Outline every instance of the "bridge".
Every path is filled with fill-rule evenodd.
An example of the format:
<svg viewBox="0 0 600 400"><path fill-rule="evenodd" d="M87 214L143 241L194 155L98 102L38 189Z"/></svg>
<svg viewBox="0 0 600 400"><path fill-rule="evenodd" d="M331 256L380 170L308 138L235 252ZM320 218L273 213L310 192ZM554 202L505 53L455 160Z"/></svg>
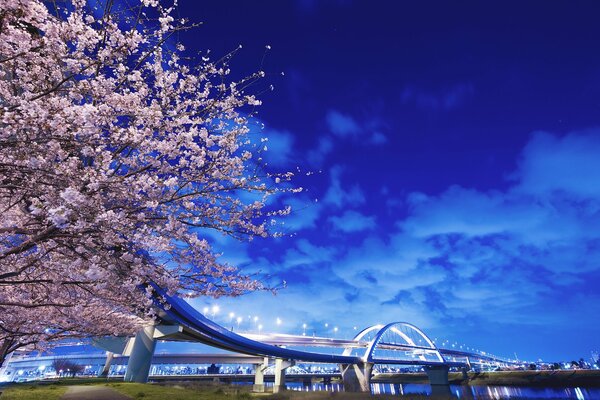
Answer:
<svg viewBox="0 0 600 400"><path fill-rule="evenodd" d="M236 353L259 357L260 362L254 362L254 391L264 391L264 374L268 367L274 370L274 393L285 389L285 370L299 362L339 365L345 391L356 392L370 392L371 375L375 364L421 366L427 374L434 394L449 392L448 373L450 367L460 368L464 374L475 364L504 366L516 362L487 355L450 349L438 348L418 327L406 322L396 322L368 327L351 339L342 339L312 336L280 334L239 334L210 320L179 297L169 295L157 285L151 285L152 299L158 310L158 324L146 327L138 332L134 338L118 349L104 341L104 348L115 353L128 355L129 359L125 376L125 381L147 382L154 351L157 340L199 342ZM109 359L105 371L111 366Z"/></svg>

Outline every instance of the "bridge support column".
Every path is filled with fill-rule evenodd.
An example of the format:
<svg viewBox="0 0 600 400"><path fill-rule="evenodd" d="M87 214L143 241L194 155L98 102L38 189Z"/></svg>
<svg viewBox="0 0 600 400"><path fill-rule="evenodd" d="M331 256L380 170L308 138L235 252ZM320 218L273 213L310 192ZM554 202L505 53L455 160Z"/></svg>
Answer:
<svg viewBox="0 0 600 400"><path fill-rule="evenodd" d="M285 379L285 370L291 366L295 365L295 361L291 360L285 360L277 357L275 364L275 375L274 380L273 393L278 393L278 392L286 390Z"/></svg>
<svg viewBox="0 0 600 400"><path fill-rule="evenodd" d="M154 339L155 326L148 326L137 332L130 355L124 380L130 382L134 382L143 383L147 382L153 356L156 344L156 339Z"/></svg>
<svg viewBox="0 0 600 400"><path fill-rule="evenodd" d="M432 391L432 396L446 396L451 394L450 387L448 379L448 373L449 367L446 365L437 365L435 366L425 366L425 372L427 373Z"/></svg>
<svg viewBox="0 0 600 400"><path fill-rule="evenodd" d="M468 383L469 378L468 375L468 369L466 367L462 367L461 369L462 383Z"/></svg>
<svg viewBox="0 0 600 400"><path fill-rule="evenodd" d="M259 392L261 393L265 391L264 378L264 371L268 368L269 364L269 358L265 356L263 364L254 364L254 368L255 378L253 388L253 392Z"/></svg>
<svg viewBox="0 0 600 400"><path fill-rule="evenodd" d="M373 367L373 363L362 363L358 364L340 364L340 370L342 377L344 389L347 392L371 392L371 376Z"/></svg>
<svg viewBox="0 0 600 400"><path fill-rule="evenodd" d="M108 376L114 355L114 353L107 350L106 355L106 360L104 366L99 372L98 377L104 378L108 377Z"/></svg>

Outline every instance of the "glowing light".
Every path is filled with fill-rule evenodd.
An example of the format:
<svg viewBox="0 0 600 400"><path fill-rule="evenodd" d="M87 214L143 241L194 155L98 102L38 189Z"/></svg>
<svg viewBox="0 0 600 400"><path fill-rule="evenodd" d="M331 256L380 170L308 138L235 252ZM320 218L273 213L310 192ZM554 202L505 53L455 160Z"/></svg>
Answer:
<svg viewBox="0 0 600 400"><path fill-rule="evenodd" d="M276 319L276 323L277 325L281 325L282 324L282 320L278 317Z"/></svg>

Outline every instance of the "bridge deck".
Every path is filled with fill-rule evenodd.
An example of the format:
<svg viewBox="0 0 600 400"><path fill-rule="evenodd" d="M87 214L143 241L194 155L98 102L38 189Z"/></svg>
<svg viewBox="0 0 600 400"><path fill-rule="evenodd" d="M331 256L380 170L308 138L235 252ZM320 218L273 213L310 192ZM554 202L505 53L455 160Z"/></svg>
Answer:
<svg viewBox="0 0 600 400"><path fill-rule="evenodd" d="M362 357L354 355L343 355L291 349L284 346L306 347L349 348L367 348L371 343L366 341L279 334L238 334L208 319L182 299L174 296L170 296L157 286L153 285L153 294L155 302L161 310L159 316L166 322L180 326L177 330L164 336L170 340L198 341L219 348L234 352L256 356L274 357L314 363L359 364L365 362ZM466 361L446 360L442 362L436 361L426 361L419 358L420 354L427 351L438 350L443 357L471 358L471 362L477 360L499 362L509 362L489 356L447 349L437 349L429 347L410 345L402 343L384 343L378 343L378 348L403 352L412 352L410 359L373 358L370 362L387 364L432 366L437 365L460 366L468 365Z"/></svg>

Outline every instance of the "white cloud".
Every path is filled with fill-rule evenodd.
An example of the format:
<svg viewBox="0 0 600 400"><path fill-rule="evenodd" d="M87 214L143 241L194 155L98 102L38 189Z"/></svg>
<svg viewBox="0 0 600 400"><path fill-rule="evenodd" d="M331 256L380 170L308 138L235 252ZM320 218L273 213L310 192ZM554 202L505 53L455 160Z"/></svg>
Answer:
<svg viewBox="0 0 600 400"><path fill-rule="evenodd" d="M306 196L297 195L284 201L285 204L291 206L291 213L282 220L284 229L286 232L291 233L304 229L316 228L323 207L321 203L309 198Z"/></svg>
<svg viewBox="0 0 600 400"><path fill-rule="evenodd" d="M386 136L382 133L378 131L377 131L372 134L370 139L370 143L376 145L381 145L387 143L388 140Z"/></svg>
<svg viewBox="0 0 600 400"><path fill-rule="evenodd" d="M336 136L344 138L349 137L356 136L360 133L361 129L355 119L348 115L335 110L330 110L326 116L326 121L331 132Z"/></svg>
<svg viewBox="0 0 600 400"><path fill-rule="evenodd" d="M289 166L295 162L293 149L294 139L293 135L289 131L269 129L264 133L268 140L265 144L267 147L267 151L263 152L262 157L269 165L276 167L282 167Z"/></svg>
<svg viewBox="0 0 600 400"><path fill-rule="evenodd" d="M333 216L328 219L334 226L336 230L348 233L374 229L376 225L375 217L371 216L367 216L353 210L349 210L344 212L341 216Z"/></svg>
<svg viewBox="0 0 600 400"><path fill-rule="evenodd" d="M342 167L332 167L330 186L322 202L316 203L305 197L294 207L301 212L291 216L291 225L301 229L314 229L311 239L298 239L273 261L254 258L251 263L265 266L278 279L289 279L289 286L276 297L263 293L224 302L251 315L265 309L264 318L286 316L282 330L297 333L301 332L301 324L306 323L319 334L324 334L323 321L340 325L340 337L352 336L352 326L364 327L374 323L401 320L412 322L432 335L446 333L445 324L450 324L453 331L478 332L484 327L494 326L493 335L502 335L501 330L509 326L548 327L552 324L565 324L575 315L569 310L575 308L579 318L599 308L591 302L598 296L589 294L591 280L600 275L600 206L595 193L598 182L594 153L600 160L600 149L595 144L599 133L574 134L561 138L535 136L525 149L512 186L505 190L486 191L454 186L437 195L414 193L399 202L408 205L407 215L398 217L395 233L373 229L375 220L366 215L366 200L361 188L342 185ZM329 236L321 224L327 209L344 209L328 220L338 228L352 226L357 230L362 229L365 237L334 234ZM574 160L581 151L586 162L579 164ZM583 175L574 180L567 179L573 174Z"/></svg>
<svg viewBox="0 0 600 400"><path fill-rule="evenodd" d="M572 196L593 200L600 198L600 128L559 137L543 132L536 133L524 149L518 171L513 175L518 181L516 189L520 192L542 195L557 191L567 192Z"/></svg>
<svg viewBox="0 0 600 400"><path fill-rule="evenodd" d="M331 178L330 185L323 199L323 202L340 208L347 205L354 207L365 203L365 197L362 190L358 184L353 185L348 189L342 188L341 179L341 175L343 170L341 166L335 166L331 168L330 175Z"/></svg>
<svg viewBox="0 0 600 400"><path fill-rule="evenodd" d="M307 158L308 162L312 165L321 166L326 156L333 150L334 146L333 140L328 136L320 136L319 140L316 148L311 150L307 154Z"/></svg>

